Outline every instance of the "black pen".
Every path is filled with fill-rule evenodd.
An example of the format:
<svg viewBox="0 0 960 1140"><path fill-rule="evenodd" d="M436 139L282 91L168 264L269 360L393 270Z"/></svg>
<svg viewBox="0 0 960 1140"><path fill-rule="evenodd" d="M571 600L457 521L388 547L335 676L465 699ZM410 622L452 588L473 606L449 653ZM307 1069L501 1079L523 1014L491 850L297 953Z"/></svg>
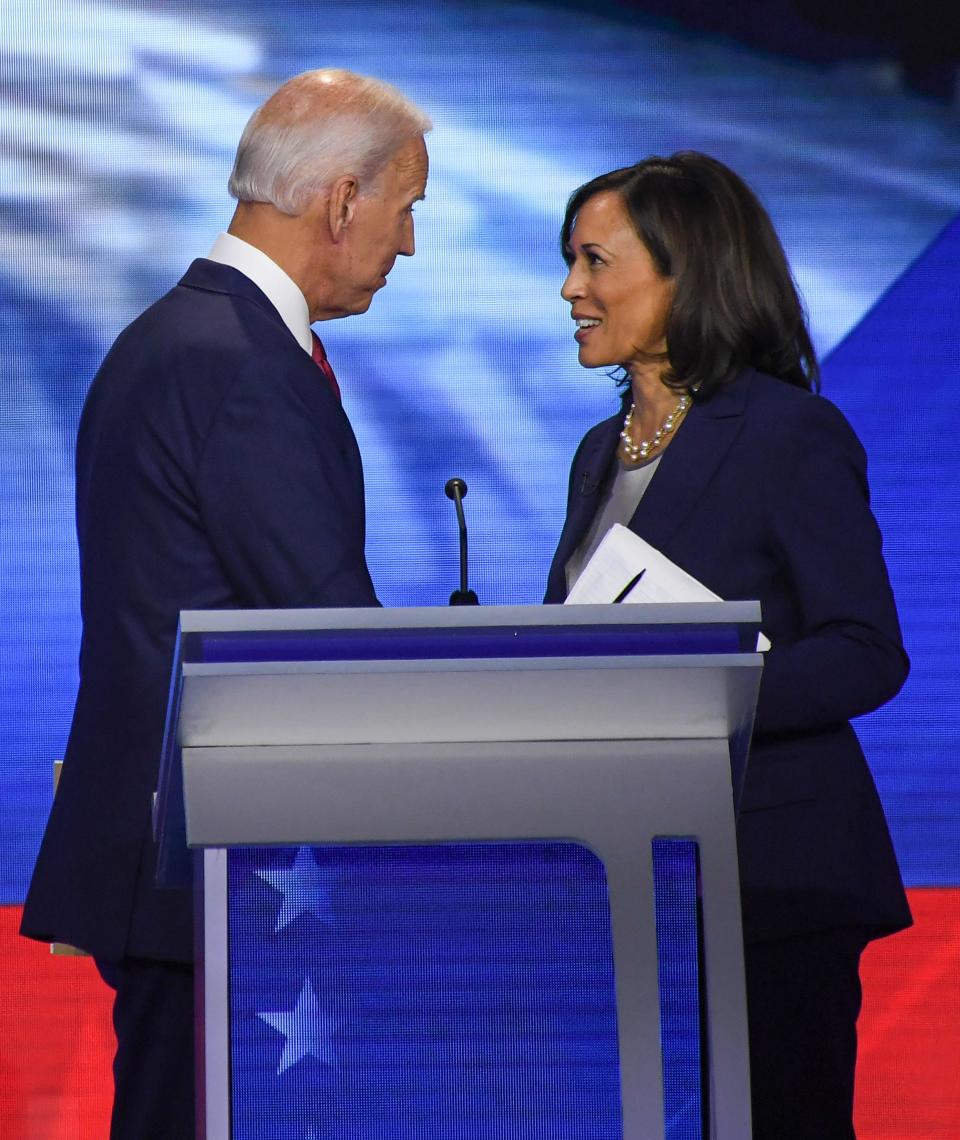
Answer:
<svg viewBox="0 0 960 1140"><path fill-rule="evenodd" d="M639 571L625 586L613 600L613 604L622 602L643 576L645 572L645 568Z"/></svg>

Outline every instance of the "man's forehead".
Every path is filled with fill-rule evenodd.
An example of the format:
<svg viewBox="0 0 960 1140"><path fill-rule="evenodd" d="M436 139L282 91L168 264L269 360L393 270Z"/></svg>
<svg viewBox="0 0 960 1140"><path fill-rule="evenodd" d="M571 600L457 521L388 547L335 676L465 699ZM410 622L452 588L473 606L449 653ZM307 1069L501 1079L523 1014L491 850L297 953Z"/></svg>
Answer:
<svg viewBox="0 0 960 1140"><path fill-rule="evenodd" d="M409 141L401 146L394 155L393 165L398 181L407 189L421 193L426 182L428 173L428 156L424 139L420 137Z"/></svg>

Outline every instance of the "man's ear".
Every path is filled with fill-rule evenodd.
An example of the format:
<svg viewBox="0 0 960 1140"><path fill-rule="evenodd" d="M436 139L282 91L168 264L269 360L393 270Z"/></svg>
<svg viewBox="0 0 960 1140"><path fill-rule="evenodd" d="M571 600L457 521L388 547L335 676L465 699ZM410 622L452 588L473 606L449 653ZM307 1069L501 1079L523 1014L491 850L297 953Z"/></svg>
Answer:
<svg viewBox="0 0 960 1140"><path fill-rule="evenodd" d="M338 178L331 188L328 200L328 222L332 238L335 243L341 241L353 219L359 194L359 185L355 176L348 174Z"/></svg>

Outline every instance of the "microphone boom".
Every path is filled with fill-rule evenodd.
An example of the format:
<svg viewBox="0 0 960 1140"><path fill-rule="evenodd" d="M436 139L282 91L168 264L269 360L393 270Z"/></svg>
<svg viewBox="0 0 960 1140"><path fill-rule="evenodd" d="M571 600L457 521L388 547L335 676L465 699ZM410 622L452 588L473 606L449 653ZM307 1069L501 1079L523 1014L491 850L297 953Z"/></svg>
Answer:
<svg viewBox="0 0 960 1140"><path fill-rule="evenodd" d="M445 493L454 503L456 508L459 534L460 572L460 588L452 593L449 601L449 605L479 605L477 595L468 586L467 530L462 500L466 495L468 488L464 480L458 477L452 477L445 484Z"/></svg>

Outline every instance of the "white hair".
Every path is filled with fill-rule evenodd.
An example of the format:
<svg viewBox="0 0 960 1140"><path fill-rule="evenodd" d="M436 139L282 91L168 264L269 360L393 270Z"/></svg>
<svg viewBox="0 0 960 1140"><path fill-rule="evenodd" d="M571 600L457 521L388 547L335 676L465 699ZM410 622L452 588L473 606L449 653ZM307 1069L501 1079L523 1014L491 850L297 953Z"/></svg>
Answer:
<svg viewBox="0 0 960 1140"><path fill-rule="evenodd" d="M252 115L243 132L228 185L229 193L240 202L267 202L289 216L301 213L311 199L346 172L357 176L362 192L375 180L401 146L431 130L430 118L391 84L340 69L321 69L305 72L286 82Z"/></svg>

